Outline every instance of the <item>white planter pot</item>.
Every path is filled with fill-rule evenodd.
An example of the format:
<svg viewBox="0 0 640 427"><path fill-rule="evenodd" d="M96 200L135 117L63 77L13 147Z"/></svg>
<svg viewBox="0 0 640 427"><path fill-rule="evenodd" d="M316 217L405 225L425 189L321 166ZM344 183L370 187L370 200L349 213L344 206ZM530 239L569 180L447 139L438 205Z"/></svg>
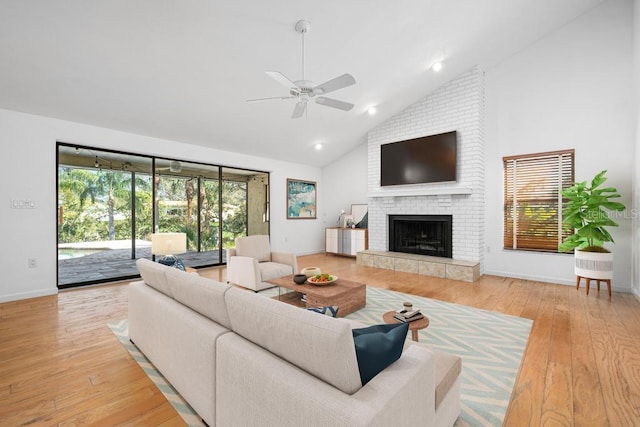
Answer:
<svg viewBox="0 0 640 427"><path fill-rule="evenodd" d="M577 250L574 252L575 266L574 270L576 275L577 276L594 279L612 279L613 275L613 254L611 253L585 252Z"/></svg>

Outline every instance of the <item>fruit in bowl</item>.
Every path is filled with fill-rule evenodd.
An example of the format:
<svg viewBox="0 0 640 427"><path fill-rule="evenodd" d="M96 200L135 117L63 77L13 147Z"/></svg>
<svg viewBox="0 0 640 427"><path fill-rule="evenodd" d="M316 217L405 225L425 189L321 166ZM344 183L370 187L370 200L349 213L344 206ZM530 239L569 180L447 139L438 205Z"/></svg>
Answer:
<svg viewBox="0 0 640 427"><path fill-rule="evenodd" d="M333 282L338 279L337 278L336 276L333 276L329 274L323 273L324 274L319 274L308 278L307 281L313 284L328 284Z"/></svg>

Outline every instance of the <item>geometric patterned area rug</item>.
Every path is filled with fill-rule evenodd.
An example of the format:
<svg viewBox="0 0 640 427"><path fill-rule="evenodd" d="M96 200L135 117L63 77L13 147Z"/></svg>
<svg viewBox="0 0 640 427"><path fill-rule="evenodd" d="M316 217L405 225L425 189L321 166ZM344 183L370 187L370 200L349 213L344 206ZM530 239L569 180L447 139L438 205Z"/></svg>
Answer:
<svg viewBox="0 0 640 427"><path fill-rule="evenodd" d="M367 287L367 300L366 307L346 317L370 325L382 323L382 313L401 308L403 302L409 301L429 317L429 328L419 331L419 344L455 354L462 358L461 389L461 414L455 425L459 427L474 426L498 426L502 425L533 322L528 319L378 288ZM203 426L202 422L195 412L180 396L128 338L127 320L108 325L189 426ZM276 287L258 293L269 298L279 294Z"/></svg>
<svg viewBox="0 0 640 427"><path fill-rule="evenodd" d="M502 425L532 325L532 320L457 304L367 286L367 302L366 307L347 316L366 324L381 323L384 312L401 308L403 302L408 301L429 317L429 327L419 332L419 343L437 349L457 355L462 358L461 389L461 414L455 426L498 426Z"/></svg>

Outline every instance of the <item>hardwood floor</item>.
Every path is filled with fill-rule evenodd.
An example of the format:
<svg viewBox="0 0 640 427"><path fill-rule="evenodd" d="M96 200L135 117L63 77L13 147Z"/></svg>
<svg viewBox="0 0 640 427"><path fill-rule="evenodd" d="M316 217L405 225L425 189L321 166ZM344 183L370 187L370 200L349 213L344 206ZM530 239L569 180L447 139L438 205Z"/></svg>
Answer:
<svg viewBox="0 0 640 427"><path fill-rule="evenodd" d="M351 259L321 254L299 257L299 267L317 266L342 278L364 282L370 285L534 319L533 328L504 424L511 426L563 425L622 426L640 426L640 303L632 294L616 293L609 301L606 291L593 291L586 297L584 286L578 291L573 287L485 275L477 283L467 283L359 266ZM0 304L0 425L145 425L184 425L181 419L108 328L106 323L127 318L127 285L122 283L62 292L58 295ZM226 281L224 268L200 270L201 275L222 281Z"/></svg>

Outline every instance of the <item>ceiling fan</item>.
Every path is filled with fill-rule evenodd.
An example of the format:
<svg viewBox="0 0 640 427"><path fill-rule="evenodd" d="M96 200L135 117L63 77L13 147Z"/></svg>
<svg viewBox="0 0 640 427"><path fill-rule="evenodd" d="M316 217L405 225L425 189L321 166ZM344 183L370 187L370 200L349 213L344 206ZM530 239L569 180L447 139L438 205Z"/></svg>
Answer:
<svg viewBox="0 0 640 427"><path fill-rule="evenodd" d="M157 167L156 170L168 170L173 173L180 173L182 170L182 165L180 161L174 160L172 161L171 161L168 167Z"/></svg>
<svg viewBox="0 0 640 427"><path fill-rule="evenodd" d="M306 20L299 20L295 26L295 30L302 35L302 80L292 81L281 73L277 71L268 71L265 73L290 91L288 96L272 97L247 100L247 102L256 102L277 99L297 99L291 118L301 118L306 112L308 102L313 99L318 104L346 111L352 110L354 104L318 95L323 95L346 87L355 84L355 78L347 73L337 77L319 85L305 79L305 50L304 37L310 28L310 23Z"/></svg>

